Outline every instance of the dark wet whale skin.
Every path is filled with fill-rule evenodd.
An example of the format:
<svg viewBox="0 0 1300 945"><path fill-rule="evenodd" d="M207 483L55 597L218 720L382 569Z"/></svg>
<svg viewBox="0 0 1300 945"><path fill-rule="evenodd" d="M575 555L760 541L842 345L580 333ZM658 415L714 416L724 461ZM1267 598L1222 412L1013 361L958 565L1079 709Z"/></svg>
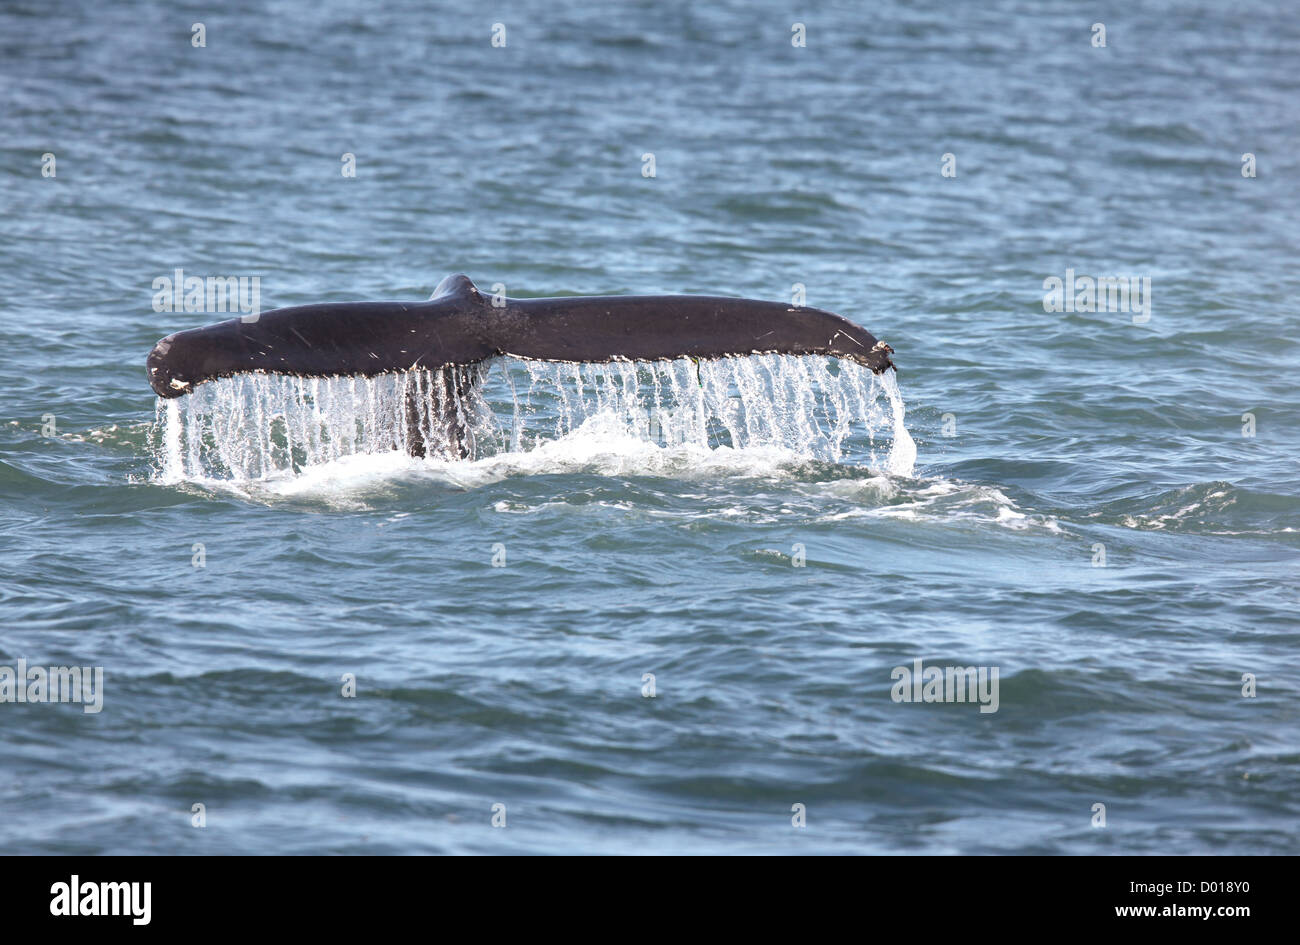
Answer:
<svg viewBox="0 0 1300 945"><path fill-rule="evenodd" d="M150 385L161 398L181 397L205 381L247 372L279 373L299 376L376 375L422 368L431 370L473 364L497 355L555 361L659 360L686 357L706 359L760 353L811 354L850 359L881 373L891 367L891 348L848 320L830 312L767 301L701 296L584 296L524 299L486 297L462 274L446 277L428 302L355 302L318 304L276 309L249 320L237 319L172 334L159 341L147 358Z"/></svg>

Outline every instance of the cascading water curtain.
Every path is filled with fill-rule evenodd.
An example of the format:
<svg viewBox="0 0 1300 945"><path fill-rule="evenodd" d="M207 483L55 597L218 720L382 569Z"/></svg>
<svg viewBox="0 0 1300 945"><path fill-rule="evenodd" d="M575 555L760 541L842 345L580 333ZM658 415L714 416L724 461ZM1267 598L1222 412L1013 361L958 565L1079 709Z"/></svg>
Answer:
<svg viewBox="0 0 1300 945"><path fill-rule="evenodd" d="M575 435L587 424L666 447L776 447L810 458L839 462L848 453L875 466L883 460L890 471L909 474L916 451L903 425L903 404L892 376L878 377L859 365L819 357L766 355L696 362L691 360L586 364L537 362L503 358L471 369L477 380L450 405L469 435L476 457L530 449L540 442ZM203 384L187 397L159 402L155 438L159 472L166 481L209 478L244 480L271 477L355 454L406 451L412 403L421 429L438 429L433 419L449 407L436 401L445 389L427 371L376 377L301 378L276 375L244 375ZM877 456L878 440L890 449L888 457Z"/></svg>

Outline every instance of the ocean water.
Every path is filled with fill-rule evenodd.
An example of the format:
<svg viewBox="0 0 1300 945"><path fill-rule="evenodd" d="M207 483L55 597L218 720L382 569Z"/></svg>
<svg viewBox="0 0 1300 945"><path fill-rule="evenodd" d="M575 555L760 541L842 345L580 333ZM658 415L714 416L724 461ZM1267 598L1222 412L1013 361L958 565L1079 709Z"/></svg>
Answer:
<svg viewBox="0 0 1300 945"><path fill-rule="evenodd" d="M0 9L0 404L0 665L102 667L102 706L0 702L0 849L13 853L1295 853L1300 805L1300 478L1297 474L1300 20L1278 4L851 3L513 4L475 10L419 4L11 2ZM422 299L450 271L516 295L694 293L786 300L802 284L809 304L849 316L896 348L897 386L827 362L560 368L498 362L485 381L475 459L417 461L385 447L382 382L226 381L165 408L146 385L143 360L158 337L227 316L154 309L154 280L174 273L259 278L261 308L345 299ZM997 670L997 704L894 701L895 677L914 663ZM1136 277L1144 304L1049 312L1047 279ZM683 405L651 424L657 387Z"/></svg>

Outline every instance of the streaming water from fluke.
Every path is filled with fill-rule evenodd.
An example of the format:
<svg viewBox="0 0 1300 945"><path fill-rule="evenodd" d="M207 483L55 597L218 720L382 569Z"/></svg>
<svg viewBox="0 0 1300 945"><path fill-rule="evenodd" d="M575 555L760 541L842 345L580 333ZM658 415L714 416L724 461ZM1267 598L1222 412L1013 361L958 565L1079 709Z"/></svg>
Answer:
<svg viewBox="0 0 1300 945"><path fill-rule="evenodd" d="M579 435L591 425L665 448L777 448L802 458L858 463L898 475L911 476L917 449L904 424L904 403L892 373L878 376L858 365L824 358L765 355L697 362L689 360L587 364L538 362L501 357L476 368L477 381L465 396L456 396L454 410L468 432L475 457L532 451L546 442ZM413 384L420 393L438 389L427 374L413 373L375 377L304 378L254 373L204 384L186 397L158 402L153 438L158 476L164 482L213 479L241 481L291 476L306 468L354 455L405 451L408 436L407 391ZM411 399L424 412L419 426L430 429L436 405L426 396Z"/></svg>

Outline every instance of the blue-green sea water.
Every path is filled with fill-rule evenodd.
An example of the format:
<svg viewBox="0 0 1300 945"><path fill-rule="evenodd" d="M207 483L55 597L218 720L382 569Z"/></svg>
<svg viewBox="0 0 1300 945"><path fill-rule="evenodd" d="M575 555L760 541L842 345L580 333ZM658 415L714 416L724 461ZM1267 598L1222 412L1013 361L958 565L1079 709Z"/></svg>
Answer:
<svg viewBox="0 0 1300 945"><path fill-rule="evenodd" d="M1274 3L678 3L446 5L239 0L224 4L13 0L0 10L0 665L102 667L102 706L0 701L0 849L12 853L1296 853L1300 809L1299 358L1300 18ZM154 281L175 273L259 278L262 308L347 299L422 299L451 271L516 295L697 293L791 300L842 313L893 345L913 463L881 389L833 449L822 432L745 445L712 423L704 440L671 444L599 423L554 426L555 393L498 449L457 464L384 453L295 458L285 469L201 470L173 463L143 359L160 336L229 316L154 309ZM895 673L915 662L998 669L997 712L964 703L894 701ZM1141 311L1045 305L1046 283L1066 275L1150 279ZM245 457L262 448L231 428L223 445ZM775 410L797 394L767 391Z"/></svg>

